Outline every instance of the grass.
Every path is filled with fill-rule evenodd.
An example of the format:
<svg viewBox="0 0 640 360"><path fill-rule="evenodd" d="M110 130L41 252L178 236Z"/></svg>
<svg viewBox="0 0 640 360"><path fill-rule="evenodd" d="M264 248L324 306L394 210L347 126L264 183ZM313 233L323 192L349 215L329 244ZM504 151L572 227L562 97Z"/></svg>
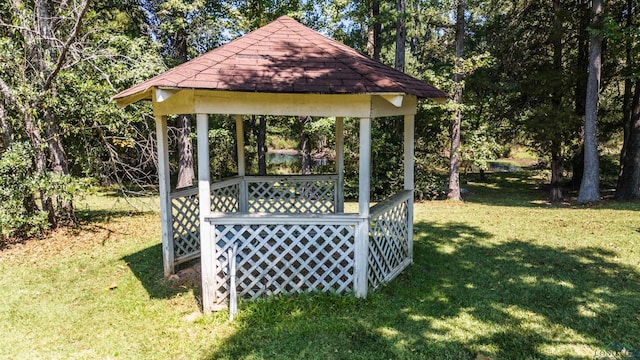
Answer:
<svg viewBox="0 0 640 360"><path fill-rule="evenodd" d="M468 181L464 187L469 190L466 203L458 204L445 201L418 203L415 207L415 263L391 283L370 294L366 300L328 294L285 296L240 304L240 312L233 323L229 323L225 311L200 318L197 293L190 286L177 286L163 279L156 198L140 198L135 211L117 197L100 194L87 198L81 206L82 226L58 232L0 251L0 288L5 289L0 306L0 359L66 358L277 359L474 359L480 354L496 359L590 359L607 344L621 342L640 349L640 203L606 202L591 206L549 205L535 181L520 174L490 174L486 183Z"/></svg>

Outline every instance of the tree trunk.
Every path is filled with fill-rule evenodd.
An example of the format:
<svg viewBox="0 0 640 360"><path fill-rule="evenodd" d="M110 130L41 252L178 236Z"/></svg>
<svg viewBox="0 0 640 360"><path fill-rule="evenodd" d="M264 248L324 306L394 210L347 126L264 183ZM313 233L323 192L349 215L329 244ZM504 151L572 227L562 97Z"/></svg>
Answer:
<svg viewBox="0 0 640 360"><path fill-rule="evenodd" d="M59 126L51 109L45 105L43 117L46 125L45 130L47 137L47 144L49 152L50 163L50 167L53 172L61 176L69 176L68 159L62 141ZM58 196L54 196L54 202L56 202L60 210L56 209L55 220L73 224L77 221L75 214L72 201L63 199Z"/></svg>
<svg viewBox="0 0 640 360"><path fill-rule="evenodd" d="M35 125L35 120L32 112L28 111L24 114L25 132L27 133L34 155L34 171L36 178L41 178L45 176L47 165L45 149L46 145L39 128ZM54 203L50 196L41 190L40 193L40 198L42 205L42 209L48 213L48 220L52 227L56 227L58 222L57 215L55 210ZM38 108L39 105L34 101L32 104L32 108Z"/></svg>
<svg viewBox="0 0 640 360"><path fill-rule="evenodd" d="M577 42L578 42L578 47L576 64L575 91L574 98L575 108L575 112L581 119L585 114L585 104L587 89L589 58L589 35L588 30L590 18L589 4L590 0L579 0L580 24Z"/></svg>
<svg viewBox="0 0 640 360"><path fill-rule="evenodd" d="M257 151L258 171L258 175L267 175L266 154L267 150L266 141L266 116L260 116L259 118L252 114L252 126L254 135L256 138Z"/></svg>
<svg viewBox="0 0 640 360"><path fill-rule="evenodd" d="M571 189L574 191L578 191L583 177L584 165L584 136L581 132L580 136L581 142L579 146L579 151L575 154L571 160L572 164L573 172L572 170Z"/></svg>
<svg viewBox="0 0 640 360"><path fill-rule="evenodd" d="M584 167L584 171L578 196L578 203L596 202L600 201L599 180L599 158L597 138L597 117L599 97L601 66L602 40L601 34L597 32L591 36L591 44L589 62L589 72L587 88L587 95L585 105L584 140L584 150L585 154ZM597 31L602 28L602 17L603 7L602 0L593 0L592 3L593 18L591 27Z"/></svg>
<svg viewBox="0 0 640 360"><path fill-rule="evenodd" d="M563 193L562 188L564 164L564 155L562 151L563 138L561 134L554 134L551 140L551 167L550 202L559 202L563 200ZM562 55L563 47L562 42L563 28L560 13L562 8L559 0L553 0L553 7L554 14L553 27L553 31L551 37L553 52L553 69L555 74L560 78L563 72L562 59ZM558 122L563 120L559 118L561 113L562 101L562 91L560 83L555 81L552 91L551 102L554 116L558 117Z"/></svg>
<svg viewBox="0 0 640 360"><path fill-rule="evenodd" d="M300 136L299 134L300 142L300 147L302 154L302 158L301 171L303 175L307 175L311 174L311 165L312 161L311 156L311 140L309 134L305 130L305 126L313 119L309 116L299 116L298 119L300 130Z"/></svg>
<svg viewBox="0 0 640 360"><path fill-rule="evenodd" d="M376 60L380 60L380 55L382 47L381 41L382 29L382 25L380 19L380 0L370 0L369 6L369 26L367 36L367 50L369 54L372 58Z"/></svg>
<svg viewBox="0 0 640 360"><path fill-rule="evenodd" d="M583 122L585 113L585 104L587 93L588 65L589 65L589 35L588 31L591 15L589 4L590 0L579 0L578 5L580 22L577 41L578 45L576 65L575 87L574 98L574 112ZM571 162L573 167L571 185L573 190L578 190L581 183L584 170L584 134L580 134L580 148L577 154L574 154Z"/></svg>
<svg viewBox="0 0 640 360"><path fill-rule="evenodd" d="M626 76L624 83L623 106L623 142L619 160L620 164L618 182L616 189L620 189L620 181L624 170L624 166L629 137L631 131L632 117L632 102L633 84L630 77ZM632 71L633 61L633 45L631 37L627 36L625 39L625 50L626 64L629 71ZM627 0L626 7L627 14L625 27L627 31L631 31L633 24L634 15L633 8L633 0Z"/></svg>
<svg viewBox="0 0 640 360"><path fill-rule="evenodd" d="M52 172L63 175L68 175L68 161L60 134L58 122L47 100L55 97L55 84L58 74L65 66L70 51L74 51L77 38L85 15L89 5L89 0L84 0L77 4L41 0L25 3L15 0L10 2L13 21L21 33L27 62L20 66L19 74L22 78L19 86L24 89L15 92L15 97L7 84L0 79L0 89L6 101L10 101L24 122L24 129L32 146L34 174L37 179L45 178L48 169L47 158L49 158ZM57 189L50 189L50 196L45 189L40 189L40 198L42 209L48 212L48 219L52 226L57 226L59 219L56 206L62 208L69 216L69 220L74 220L72 202L61 201L57 203L56 198L59 194ZM25 200L26 209L35 209L33 198Z"/></svg>
<svg viewBox="0 0 640 360"><path fill-rule="evenodd" d="M627 144L624 158L621 167L621 172L619 178L615 197L619 200L640 200L640 85L636 83L633 99L633 109L630 117L631 121L629 128L629 133L626 142Z"/></svg>
<svg viewBox="0 0 640 360"><path fill-rule="evenodd" d="M620 161L619 180L624 168L624 164L630 135L631 131L632 117L632 99L633 85L631 79L627 78L625 80L623 100L623 142L619 159ZM627 56L627 60L628 62L631 56Z"/></svg>
<svg viewBox="0 0 640 360"><path fill-rule="evenodd" d="M461 110L463 85L462 83L463 77L460 67L464 52L464 33L465 29L464 14L466 6L466 0L459 0L457 5L456 20L456 68L454 78L455 83L454 98L454 102L458 105L456 109L450 129L451 148L450 149L449 186L447 198L451 200L462 200L459 181L459 157L460 137L462 114Z"/></svg>
<svg viewBox="0 0 640 360"><path fill-rule="evenodd" d="M177 178L176 189L192 186L195 175L194 167L193 146L191 136L191 128L192 120L190 115L186 114L178 115L178 137L177 141L178 145L178 174ZM177 64L185 63L188 59L188 35L185 28L181 28L176 33L176 60ZM183 19L187 16L184 14L179 14Z"/></svg>
<svg viewBox="0 0 640 360"><path fill-rule="evenodd" d="M562 185L564 165L564 160L560 144L558 140L553 140L551 147L551 170L550 193L550 202L559 202L563 200L563 196Z"/></svg>
<svg viewBox="0 0 640 360"><path fill-rule="evenodd" d="M177 120L178 122L178 144L179 162L176 189L192 186L195 175L194 168L193 148L191 136L191 115L183 114L178 116Z"/></svg>
<svg viewBox="0 0 640 360"><path fill-rule="evenodd" d="M396 35L395 68L400 71L405 72L405 59L406 37L406 4L405 0L397 0L397 12Z"/></svg>

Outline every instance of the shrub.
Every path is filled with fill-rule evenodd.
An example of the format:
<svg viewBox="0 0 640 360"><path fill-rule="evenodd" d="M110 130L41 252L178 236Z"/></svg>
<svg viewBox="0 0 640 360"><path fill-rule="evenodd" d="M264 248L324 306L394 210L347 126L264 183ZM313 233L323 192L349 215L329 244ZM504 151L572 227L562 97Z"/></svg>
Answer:
<svg viewBox="0 0 640 360"><path fill-rule="evenodd" d="M415 175L414 194L415 200L419 201L424 200L431 200L442 199L446 197L445 186L446 188L447 177L428 172L417 172Z"/></svg>
<svg viewBox="0 0 640 360"><path fill-rule="evenodd" d="M38 188L39 180L33 176L32 151L28 144L15 141L0 157L0 246L11 236L30 236L40 232L48 227L47 212L37 211L33 198Z"/></svg>
<svg viewBox="0 0 640 360"><path fill-rule="evenodd" d="M44 196L55 199L53 203L56 213L66 222L71 222L75 219L73 213L67 214L62 207L62 203L71 203L75 195L89 187L90 183L89 179L76 179L68 175L62 175L51 172L46 172L38 176L33 171L32 150L28 143L22 142L14 142L0 155L0 248L12 237L28 237L38 234L50 226L48 213L42 210L41 197Z"/></svg>

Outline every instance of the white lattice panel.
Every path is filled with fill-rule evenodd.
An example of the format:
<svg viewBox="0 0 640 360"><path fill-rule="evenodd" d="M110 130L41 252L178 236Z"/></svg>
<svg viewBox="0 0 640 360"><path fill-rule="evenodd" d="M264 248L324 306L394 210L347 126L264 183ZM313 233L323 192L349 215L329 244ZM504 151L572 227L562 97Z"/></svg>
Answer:
<svg viewBox="0 0 640 360"><path fill-rule="evenodd" d="M199 211L198 188L188 188L190 189L180 190L171 195L172 213L172 234L174 241L174 258L176 263L182 262L186 259L192 258L198 254L200 250ZM239 180L238 183L226 184L219 185L211 188L211 210L217 212L237 212L239 203L238 199L239 195Z"/></svg>
<svg viewBox="0 0 640 360"><path fill-rule="evenodd" d="M373 288L377 287L380 283L387 281L390 276L398 272L404 266L409 258L408 209L408 201L402 201L371 219L370 224L369 261L368 262L368 279L369 285Z"/></svg>
<svg viewBox="0 0 640 360"><path fill-rule="evenodd" d="M349 289L353 283L354 261L354 243L355 225L337 224L291 224L289 225L214 225L213 230L217 244L215 258L218 262L219 271L217 281L218 286L215 302L219 304L224 303L229 295L229 281L227 270L229 268L228 249L238 242L236 288L239 295L248 298L256 298L265 295L309 291L329 291L342 292Z"/></svg>
<svg viewBox="0 0 640 360"><path fill-rule="evenodd" d="M231 213L239 211L239 184L233 184L228 186L217 188L211 188L211 210L214 212L218 212Z"/></svg>
<svg viewBox="0 0 640 360"><path fill-rule="evenodd" d="M172 233L174 241L174 259L179 262L182 258L190 256L200 251L199 220L199 204L197 190L195 188L195 193L172 197L171 201L172 209Z"/></svg>
<svg viewBox="0 0 640 360"><path fill-rule="evenodd" d="M293 179L283 179L283 180L256 182L250 182L247 186L249 203L248 212L280 213L331 213L335 212L335 181L329 180L306 181Z"/></svg>

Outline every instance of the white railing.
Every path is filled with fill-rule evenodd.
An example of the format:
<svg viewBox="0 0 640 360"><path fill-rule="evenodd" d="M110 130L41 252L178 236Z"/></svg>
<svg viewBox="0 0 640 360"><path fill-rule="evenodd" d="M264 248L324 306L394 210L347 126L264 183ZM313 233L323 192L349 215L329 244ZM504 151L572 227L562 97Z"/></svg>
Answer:
<svg viewBox="0 0 640 360"><path fill-rule="evenodd" d="M413 195L411 189L400 192L371 208L369 221L370 227L369 255L368 266L368 282L370 287L374 289L380 284L391 280L411 263L411 243L412 239L410 235L409 211Z"/></svg>
<svg viewBox="0 0 640 360"><path fill-rule="evenodd" d="M291 176L245 176L244 187L248 203L245 212L283 213L288 214L304 214L335 213L337 208L338 195L338 175L295 175Z"/></svg>
<svg viewBox="0 0 640 360"><path fill-rule="evenodd" d="M170 237L173 241L174 261L174 265L190 260L199 256L200 250L199 206L197 186L192 188L183 189L170 194L171 206L171 232Z"/></svg>
<svg viewBox="0 0 640 360"><path fill-rule="evenodd" d="M236 294L241 297L253 299L263 296L281 293L293 293L311 291L331 291L339 293L353 290L356 255L355 250L355 232L358 222L365 221L354 214L326 214L322 215L302 214L289 215L271 214L216 214L207 219L211 224L215 250L212 256L218 270L215 279L214 307L218 307ZM235 278L230 278L234 263L229 261L235 261ZM230 288L231 283L235 283L235 288ZM235 253L228 251L235 248Z"/></svg>
<svg viewBox="0 0 640 360"><path fill-rule="evenodd" d="M211 184L211 211L225 213L249 212L254 213L260 212L294 214L299 213L310 213L314 214L329 213L335 213L338 205L337 189L338 175L295 175L293 176L258 176L234 177L222 180ZM171 226L174 252L174 265L199 257L200 251L199 213L198 191L197 187L191 187L173 192L170 196L171 200Z"/></svg>
<svg viewBox="0 0 640 360"><path fill-rule="evenodd" d="M231 178L211 185L211 215L207 220L213 242L213 251L206 260L213 264L211 274L202 274L204 280L213 285L209 308L218 308L237 296L251 299L275 294L314 291L330 291L338 293L349 291L366 296L367 289L374 289L382 283L390 281L412 262L411 190L402 191L371 208L369 217L360 217L356 214L337 214L337 176L306 176L260 177ZM171 194L175 264L200 256L199 210L197 188L190 188Z"/></svg>

